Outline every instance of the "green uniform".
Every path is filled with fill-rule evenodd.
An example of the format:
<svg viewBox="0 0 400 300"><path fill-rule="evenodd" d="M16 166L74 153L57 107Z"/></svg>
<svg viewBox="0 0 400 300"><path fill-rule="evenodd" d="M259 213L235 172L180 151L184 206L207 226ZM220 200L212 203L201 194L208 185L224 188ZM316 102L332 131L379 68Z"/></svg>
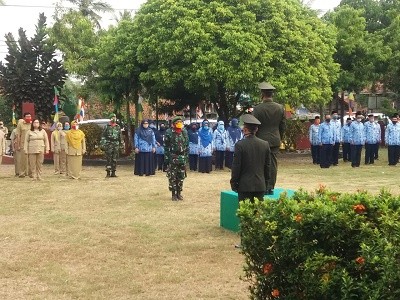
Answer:
<svg viewBox="0 0 400 300"><path fill-rule="evenodd" d="M235 148L233 162L231 172L231 178L230 182L232 190L238 192L239 200L243 200L247 198L254 198L252 197L262 198L267 188L267 184L270 174L270 150L268 142L262 140L253 135L249 135L236 143Z"/></svg>
<svg viewBox="0 0 400 300"><path fill-rule="evenodd" d="M106 159L107 160L106 169L107 172L115 172L116 170L117 158L118 160L121 141L121 130L119 125L117 124L114 125L108 124L105 128L103 132L100 144L102 149L105 153Z"/></svg>
<svg viewBox="0 0 400 300"><path fill-rule="evenodd" d="M273 190L276 183L278 162L277 164L277 156L281 143L281 138L283 134L285 126L285 114L283 106L280 104L273 102L272 99L268 99L254 108L253 114L261 123L258 131L256 135L261 139L268 142L270 147L271 152L271 156L270 179L268 182L267 190Z"/></svg>
<svg viewBox="0 0 400 300"><path fill-rule="evenodd" d="M168 167L167 174L169 181L169 190L173 192L181 192L183 185L183 181L186 176L186 165L188 161L189 149L189 142L188 135L186 129L183 129L181 133L176 132L171 128L166 131L164 139L165 158L165 162Z"/></svg>

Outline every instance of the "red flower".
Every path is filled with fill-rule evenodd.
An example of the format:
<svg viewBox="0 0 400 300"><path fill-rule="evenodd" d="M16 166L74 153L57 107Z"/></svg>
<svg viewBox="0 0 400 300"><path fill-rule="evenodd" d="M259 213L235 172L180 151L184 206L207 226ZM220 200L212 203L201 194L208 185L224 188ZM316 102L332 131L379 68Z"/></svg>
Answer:
<svg viewBox="0 0 400 300"><path fill-rule="evenodd" d="M335 202L337 201L337 196L336 195L332 195L331 198L332 201Z"/></svg>
<svg viewBox="0 0 400 300"><path fill-rule="evenodd" d="M295 217L295 221L297 222L301 222L302 220L302 215L301 214L297 214Z"/></svg>
<svg viewBox="0 0 400 300"><path fill-rule="evenodd" d="M265 275L267 275L272 272L273 266L271 263L266 263L263 268L263 271Z"/></svg>
<svg viewBox="0 0 400 300"><path fill-rule="evenodd" d="M271 293L271 294L274 298L278 298L280 294L279 290L278 289L274 289Z"/></svg>
<svg viewBox="0 0 400 300"><path fill-rule="evenodd" d="M364 258L360 256L361 257L358 257L355 259L356 263L361 264L359 265L363 265L365 263L365 259Z"/></svg>
<svg viewBox="0 0 400 300"><path fill-rule="evenodd" d="M366 211L366 207L364 205L360 204L356 205L355 206L354 204L353 209L357 214L361 214L365 212Z"/></svg>

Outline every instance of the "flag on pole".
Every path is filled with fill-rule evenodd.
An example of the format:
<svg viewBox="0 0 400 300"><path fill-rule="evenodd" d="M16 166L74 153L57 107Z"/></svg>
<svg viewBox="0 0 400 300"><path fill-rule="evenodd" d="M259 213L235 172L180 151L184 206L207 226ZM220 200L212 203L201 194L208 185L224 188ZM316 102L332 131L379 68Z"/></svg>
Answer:
<svg viewBox="0 0 400 300"><path fill-rule="evenodd" d="M59 102L59 92L56 86L54 86L54 100L53 104L55 107L55 112L53 121L55 125L59 120L58 108Z"/></svg>
<svg viewBox="0 0 400 300"><path fill-rule="evenodd" d="M84 100L81 98L79 98L77 106L76 114L75 118L76 120L83 121L85 115L84 104Z"/></svg>
<svg viewBox="0 0 400 300"><path fill-rule="evenodd" d="M12 123L13 125L17 125L15 110L15 105L13 105L12 112Z"/></svg>

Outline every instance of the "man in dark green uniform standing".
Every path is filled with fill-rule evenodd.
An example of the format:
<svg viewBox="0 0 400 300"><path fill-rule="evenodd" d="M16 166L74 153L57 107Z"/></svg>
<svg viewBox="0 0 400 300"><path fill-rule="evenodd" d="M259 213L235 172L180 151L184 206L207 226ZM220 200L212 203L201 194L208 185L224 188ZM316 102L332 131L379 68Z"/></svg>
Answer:
<svg viewBox="0 0 400 300"><path fill-rule="evenodd" d="M172 201L183 200L183 197L181 193L183 188L183 181L186 177L186 165L188 161L189 153L189 140L187 131L184 128L182 117L177 116L172 119L172 128L170 128L166 131L164 139L164 147L165 163L167 166L167 176L169 180L169 189L172 193Z"/></svg>
<svg viewBox="0 0 400 300"><path fill-rule="evenodd" d="M272 98L275 88L269 83L264 82L259 84L259 87L261 91L261 97L263 102L257 105L254 109L253 114L261 123L261 124L257 133L257 137L269 143L271 154L271 158L270 179L267 186L267 194L272 195L276 183L278 163L277 162L277 154L278 154L285 127L285 114L284 107L280 104L274 102Z"/></svg>
<svg viewBox="0 0 400 300"><path fill-rule="evenodd" d="M259 126L261 123L253 115L247 114L242 117L244 124L243 130L244 138L236 143L235 147L231 173L231 178L230 182L232 190L237 192L239 201L249 199L253 202L255 198L262 200L267 189L267 184L270 174L270 148L268 142L265 141L255 136Z"/></svg>
<svg viewBox="0 0 400 300"><path fill-rule="evenodd" d="M101 140L100 144L101 148L105 153L106 158L107 162L106 167L106 177L117 177L115 173L116 171L117 160L119 156L120 147L121 143L121 131L120 127L116 122L116 116L113 112L110 116L110 122L104 129Z"/></svg>

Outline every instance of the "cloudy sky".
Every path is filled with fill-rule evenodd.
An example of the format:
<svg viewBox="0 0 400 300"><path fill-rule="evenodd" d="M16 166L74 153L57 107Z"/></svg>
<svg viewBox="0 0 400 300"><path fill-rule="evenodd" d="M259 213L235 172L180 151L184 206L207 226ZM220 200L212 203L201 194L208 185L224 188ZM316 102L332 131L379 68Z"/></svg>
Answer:
<svg viewBox="0 0 400 300"><path fill-rule="evenodd" d="M55 0L4 0L6 6L0 6L0 60L3 60L7 51L7 48L4 41L5 40L4 35L9 32L13 33L16 38L19 27L23 28L27 31L28 37L32 35L35 29L35 25L37 22L39 13L44 12L48 19L48 23L51 23L52 16L54 12L54 6L57 1ZM130 10L136 10L147 0L105 0L116 10L114 14L117 15L125 9ZM337 6L340 2L340 0L312 0L304 2L309 2L313 8L318 9L324 12ZM101 26L106 27L114 22L114 15L104 15ZM68 2L64 0L62 3L65 6L69 6Z"/></svg>

